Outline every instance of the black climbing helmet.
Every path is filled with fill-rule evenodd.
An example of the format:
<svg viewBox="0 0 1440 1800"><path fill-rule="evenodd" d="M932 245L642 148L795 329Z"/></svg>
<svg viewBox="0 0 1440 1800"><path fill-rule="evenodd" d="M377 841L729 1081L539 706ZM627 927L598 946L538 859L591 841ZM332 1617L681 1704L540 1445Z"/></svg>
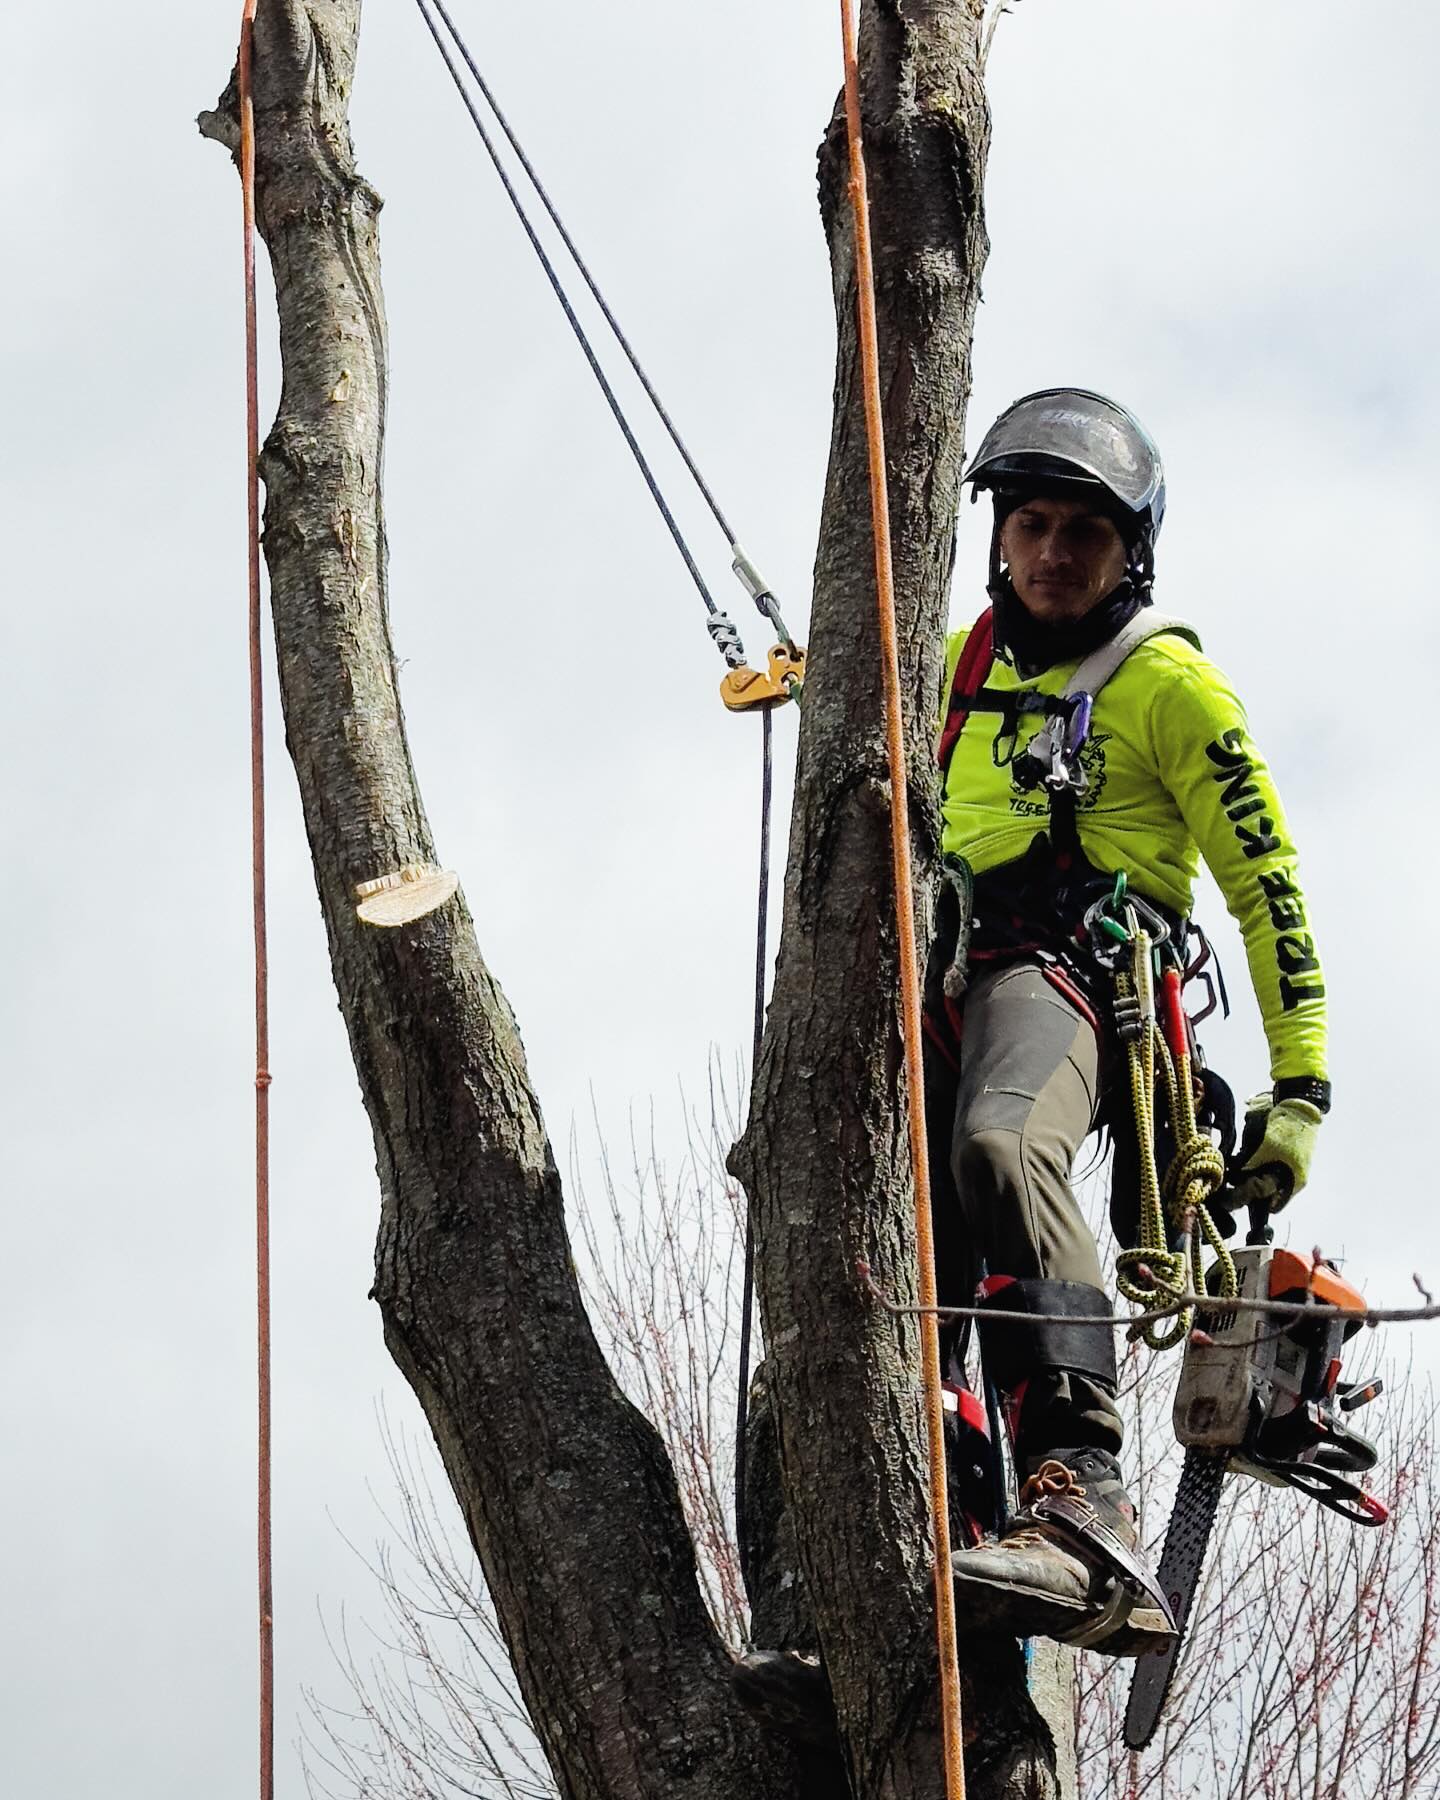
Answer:
<svg viewBox="0 0 1440 1800"><path fill-rule="evenodd" d="M1132 413L1107 397L1086 389L1054 388L1023 396L1003 412L987 433L963 480L994 493L998 521L1025 497L1040 493L1104 496L1106 511L1116 520L1131 548L1131 578L1142 593L1147 593L1154 574L1154 547L1164 516L1166 492L1161 457L1152 439Z"/></svg>

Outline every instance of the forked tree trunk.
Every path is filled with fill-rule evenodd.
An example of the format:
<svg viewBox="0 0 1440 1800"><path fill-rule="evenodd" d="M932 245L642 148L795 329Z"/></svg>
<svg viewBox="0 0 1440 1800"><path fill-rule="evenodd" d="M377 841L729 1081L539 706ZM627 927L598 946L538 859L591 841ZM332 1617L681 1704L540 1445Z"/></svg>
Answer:
<svg viewBox="0 0 1440 1800"><path fill-rule="evenodd" d="M376 1145L382 1197L375 1286L388 1346L424 1407L495 1601L526 1703L565 1800L814 1800L785 1744L758 1731L731 1698L726 1654L703 1606L673 1477L655 1432L618 1391L585 1316L564 1227L560 1182L509 1008L481 958L463 896L413 926L378 932L355 917L355 885L434 854L405 738L388 623L382 489L387 347L376 238L377 195L355 171L347 114L359 32L360 0L261 0L255 30L258 216L274 269L283 371L281 407L264 449L265 539L288 746L297 772L337 988ZM817 574L812 659L778 986L743 1165L760 1227L763 1305L775 1363L786 1495L842 1708L854 1792L864 1800L939 1793L929 1716L929 1603L914 1334L865 1303L853 1275L862 1252L904 1293L912 1254L894 990L878 672L854 351L848 232L839 218L838 131L831 127L822 182L836 260L841 349L831 476ZM866 70L912 758L926 769L957 488L970 331L985 243L979 208L987 125L977 65L978 0L912 0L866 13ZM975 1797L1049 1793L1044 1740L1014 1668L1002 1696L973 1714ZM920 868L934 855L933 793L921 776L913 803ZM201 129L235 147L234 83Z"/></svg>

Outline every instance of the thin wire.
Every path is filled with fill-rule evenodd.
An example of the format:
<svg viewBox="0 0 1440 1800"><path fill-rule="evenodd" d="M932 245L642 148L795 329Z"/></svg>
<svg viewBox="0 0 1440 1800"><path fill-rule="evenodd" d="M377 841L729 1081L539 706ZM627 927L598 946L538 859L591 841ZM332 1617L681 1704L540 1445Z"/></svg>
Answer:
<svg viewBox="0 0 1440 1800"><path fill-rule="evenodd" d="M717 619L723 616L662 493L657 480L548 255L513 184L452 55L425 0L415 0L506 193L603 394L617 424L708 612Z"/></svg>
<svg viewBox="0 0 1440 1800"><path fill-rule="evenodd" d="M925 1113L920 990L909 841L909 805L880 377L874 277L860 99L855 0L841 0L846 113L850 163L849 193L854 217L857 300L884 687L896 919L898 936L912 1178L915 1197L920 1305L933 1309L937 1296ZM934 1580L946 1791L950 1800L965 1800L962 1709L950 1542L938 1324L928 1309L920 1325L925 1409L930 1459L930 1506L934 1539Z"/></svg>
<svg viewBox="0 0 1440 1800"><path fill-rule="evenodd" d="M266 898L262 635L260 551L258 355L255 237L255 132L252 84L254 23L257 0L244 0L238 62L245 302L247 452L248 613L251 787L252 904L254 945L257 1376L257 1555L260 1677L259 1770L261 1800L274 1800L274 1650L272 1541L269 1187L269 1097L268 942Z"/></svg>
<svg viewBox="0 0 1440 1800"><path fill-rule="evenodd" d="M772 795L772 706L762 706L762 785L752 1061L752 1091L758 1075L765 1020ZM747 1202L745 1227L735 1461L735 1504L736 1540L743 1552L745 1515L744 1499L747 1470L746 1437L754 1293L755 1243Z"/></svg>
<svg viewBox="0 0 1440 1800"><path fill-rule="evenodd" d="M1344 1307L1319 1300L1302 1302L1250 1299L1237 1296L1221 1298L1207 1293L1188 1291L1166 1299L1165 1304L1135 1314L1103 1313L1064 1315L1010 1310L989 1306L907 1306L891 1300L865 1263L857 1264L857 1278L887 1311L897 1316L934 1318L947 1321L972 1319L1000 1323L1128 1328L1171 1319L1185 1309L1194 1308L1206 1316L1242 1313L1289 1321L1336 1321L1354 1323L1372 1330L1387 1324L1415 1324L1440 1319L1440 1305L1432 1302L1416 1308Z"/></svg>

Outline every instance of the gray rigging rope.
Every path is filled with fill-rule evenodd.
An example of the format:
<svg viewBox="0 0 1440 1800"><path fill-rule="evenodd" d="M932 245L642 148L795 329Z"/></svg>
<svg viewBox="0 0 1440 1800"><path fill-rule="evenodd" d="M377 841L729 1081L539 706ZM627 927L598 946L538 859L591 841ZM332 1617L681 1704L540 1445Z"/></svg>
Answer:
<svg viewBox="0 0 1440 1800"><path fill-rule="evenodd" d="M716 604L561 281L545 249L435 20L438 15L594 300L730 547L735 573L763 616L769 619L792 657L797 650L769 586L741 547L721 507L600 288L442 0L417 0L417 5L520 222L710 616L709 629L730 668L744 663L744 651L736 630Z"/></svg>

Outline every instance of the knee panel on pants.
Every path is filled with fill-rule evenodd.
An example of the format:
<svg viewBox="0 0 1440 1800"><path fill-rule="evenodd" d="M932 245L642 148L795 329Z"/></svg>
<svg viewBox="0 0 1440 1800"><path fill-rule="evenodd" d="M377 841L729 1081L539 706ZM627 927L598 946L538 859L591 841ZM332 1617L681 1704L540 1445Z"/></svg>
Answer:
<svg viewBox="0 0 1440 1800"><path fill-rule="evenodd" d="M958 1132L953 1145L952 1165L963 1208L968 1212L977 1204L983 1206L996 1197L1017 1195L1023 1192L1025 1184L1025 1156L1022 1130L988 1126Z"/></svg>

